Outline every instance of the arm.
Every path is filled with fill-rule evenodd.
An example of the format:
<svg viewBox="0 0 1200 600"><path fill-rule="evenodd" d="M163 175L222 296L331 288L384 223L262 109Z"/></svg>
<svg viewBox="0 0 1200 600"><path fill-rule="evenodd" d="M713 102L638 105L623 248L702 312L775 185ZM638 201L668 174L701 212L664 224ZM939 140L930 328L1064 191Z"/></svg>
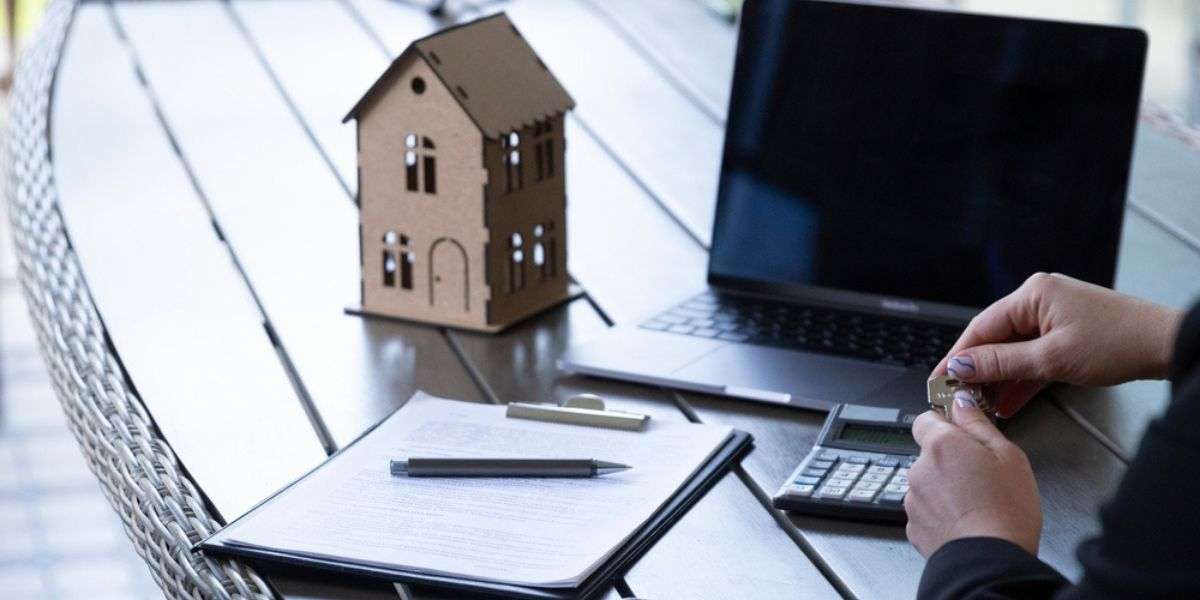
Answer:
<svg viewBox="0 0 1200 600"><path fill-rule="evenodd" d="M1085 571L1079 586L1073 586L1036 557L1041 512L1024 494L1037 491L1023 454L1003 446L1007 441L975 409L957 406L953 425L930 413L919 418L913 430L922 446L922 456L911 474L909 538L929 558L919 591L920 598L951 598L1200 597L1200 577L1196 577L1195 553L1200 544L1200 521L1192 516L1200 492L1200 380L1200 306L1192 312L1181 327L1178 313L1063 278L1058 289L1046 289L1014 293L1008 312L989 309L972 323L950 357L966 354L981 358L976 380L997 382L995 364L1008 372L1026 374L1019 365L1047 360L1041 374L1074 373L1089 378L1113 376L1093 373L1089 361L1107 364L1126 379L1167 373L1167 360L1151 350L1176 339L1170 371L1174 387L1173 400L1165 415L1152 423L1117 493L1102 512L1102 534L1080 545L1079 557ZM1062 296L1091 297L1090 302L1074 303L1089 312L1047 310L1038 304L1052 299L1066 306ZM1040 349L1033 359L1016 356L1049 331L1059 330L1059 341ZM1028 317L1010 317L1013 308L1024 305L1046 329L1030 329ZM1106 328L1078 337L1089 330L1088 321L1098 322ZM992 452L981 454L969 443L973 439ZM997 335L990 338L979 331L981 321ZM1069 347L1074 337L1074 352L1063 353L1052 346ZM1105 332L1120 331L1124 337L1114 340ZM1107 343L1124 343L1124 349L1108 349ZM1111 310L1122 305L1138 310Z"/></svg>
<svg viewBox="0 0 1200 600"><path fill-rule="evenodd" d="M937 500L944 505L936 515L927 504L931 491L918 492L910 508L910 539L929 557L918 591L919 599L984 598L1200 598L1200 578L1197 574L1196 553L1200 543L1200 519L1194 518L1196 500L1200 493L1200 399L1200 305L1190 313L1180 330L1171 371L1173 399L1165 415L1152 423L1116 493L1101 512L1102 534L1081 544L1078 553L1084 574L1076 587L1035 556L1040 520L1028 506L1015 512L1002 510L1013 505L1013 490L1036 489L1012 464L995 469L994 479L1009 491L1002 496L984 486L961 477L954 466L926 462L920 471L914 466L911 479L913 491L932 488L945 495ZM921 416L922 462L926 461L924 447L941 447L942 456L962 452L961 445L968 442L930 412ZM961 422L984 437L994 437L988 423L968 407L961 411ZM948 530L939 530L932 524L957 523ZM981 513L988 515L984 520L971 517ZM973 502L985 508L967 509ZM984 498L974 498L980 487Z"/></svg>
<svg viewBox="0 0 1200 600"><path fill-rule="evenodd" d="M1071 598L1116 597L1156 598L1200 598L1200 521L1195 512L1200 495L1200 309L1199 305L1189 313L1180 329L1171 368L1172 400L1164 415L1151 423L1115 495L1101 511L1102 534L1081 544L1078 555L1085 572L1079 585L1064 595Z"/></svg>

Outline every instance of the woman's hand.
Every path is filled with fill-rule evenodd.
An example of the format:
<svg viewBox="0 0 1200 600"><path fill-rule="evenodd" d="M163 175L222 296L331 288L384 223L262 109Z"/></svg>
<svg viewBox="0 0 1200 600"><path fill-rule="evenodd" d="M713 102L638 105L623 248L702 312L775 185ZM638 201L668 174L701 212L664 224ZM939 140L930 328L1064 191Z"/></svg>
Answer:
<svg viewBox="0 0 1200 600"><path fill-rule="evenodd" d="M903 502L908 516L907 537L920 553L927 557L948 541L966 537L995 537L1009 541L1036 555L1042 526L1042 517L1036 483L1027 457L1016 445L1007 440L969 399L956 400L952 424L933 411L920 415L913 424L913 434L922 452L909 473L910 488Z"/></svg>
<svg viewBox="0 0 1200 600"><path fill-rule="evenodd" d="M934 376L947 373L966 382L998 383L997 415L1005 418L1015 413L1050 380L1080 385L1111 385L1135 379L1165 378L1182 312L1058 274L1037 273L1028 279L1019 289L988 307L973 319L948 354L933 371Z"/></svg>

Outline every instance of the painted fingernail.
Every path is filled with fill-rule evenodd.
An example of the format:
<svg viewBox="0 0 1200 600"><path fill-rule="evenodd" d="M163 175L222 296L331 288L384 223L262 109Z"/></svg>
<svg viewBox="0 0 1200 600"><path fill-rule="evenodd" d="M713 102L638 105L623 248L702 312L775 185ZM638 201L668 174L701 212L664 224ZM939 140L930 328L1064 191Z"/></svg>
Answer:
<svg viewBox="0 0 1200 600"><path fill-rule="evenodd" d="M976 373L974 361L969 355L956 355L949 360L947 367L948 373L956 378L962 379L974 377Z"/></svg>
<svg viewBox="0 0 1200 600"><path fill-rule="evenodd" d="M959 389L954 394L954 396L956 405L960 407L977 407L977 402L973 394L968 391Z"/></svg>

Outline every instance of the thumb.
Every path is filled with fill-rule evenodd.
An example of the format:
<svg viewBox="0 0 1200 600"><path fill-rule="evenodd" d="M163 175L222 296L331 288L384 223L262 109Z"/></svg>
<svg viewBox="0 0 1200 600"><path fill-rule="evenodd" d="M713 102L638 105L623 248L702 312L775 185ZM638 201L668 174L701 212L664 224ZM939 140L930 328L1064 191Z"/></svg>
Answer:
<svg viewBox="0 0 1200 600"><path fill-rule="evenodd" d="M982 383L1023 380L1043 380L1044 366L1041 359L1041 338L1027 341L1007 343L988 344L962 350L950 358L947 364L947 373L961 381Z"/></svg>
<svg viewBox="0 0 1200 600"><path fill-rule="evenodd" d="M955 392L954 407L952 411L952 419L954 423L984 445L994 450L1007 441L987 416L977 407L976 400L970 392L961 389Z"/></svg>

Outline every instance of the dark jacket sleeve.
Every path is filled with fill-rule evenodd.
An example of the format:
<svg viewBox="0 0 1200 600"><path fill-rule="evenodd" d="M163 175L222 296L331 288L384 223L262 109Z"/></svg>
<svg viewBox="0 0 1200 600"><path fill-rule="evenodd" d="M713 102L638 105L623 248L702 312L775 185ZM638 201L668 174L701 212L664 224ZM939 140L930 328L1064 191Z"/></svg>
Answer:
<svg viewBox="0 0 1200 600"><path fill-rule="evenodd" d="M1084 572L1078 585L1071 585L1061 574L1018 546L995 538L966 538L947 543L930 557L919 584L918 599L1082 598L1200 598L1200 511L1195 510L1200 504L1200 305L1190 310L1178 334L1170 376L1173 385L1172 400L1165 413L1150 423L1137 452L1113 498L1101 509L1101 535L1081 543L1077 553Z"/></svg>

